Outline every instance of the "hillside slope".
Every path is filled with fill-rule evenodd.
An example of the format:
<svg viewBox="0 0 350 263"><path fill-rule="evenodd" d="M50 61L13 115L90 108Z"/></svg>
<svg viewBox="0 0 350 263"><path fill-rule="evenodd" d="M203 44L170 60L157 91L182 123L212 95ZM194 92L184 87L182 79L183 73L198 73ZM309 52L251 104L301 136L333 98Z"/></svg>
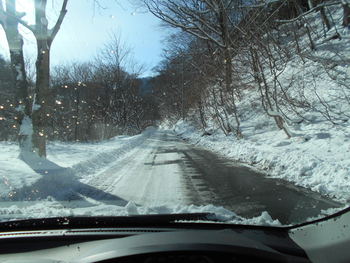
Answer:
<svg viewBox="0 0 350 263"><path fill-rule="evenodd" d="M242 66L241 58L245 54L238 54L235 58L242 73L239 85L250 87L243 90L237 105L243 138L237 138L233 132L225 136L212 110L208 107L206 120L207 126L204 130L195 111L184 121L179 121L174 125L164 122L163 128L172 128L179 135L193 143L200 145L239 162L249 165L266 172L267 176L285 179L323 194L328 195L344 202L350 202L350 125L349 121L350 111L350 44L350 29L342 27L342 9L338 7L329 8L333 26L327 33L324 29L321 18L318 12L311 13L305 18L311 30L313 42L316 48L310 50L310 40L302 26L298 31L299 39L297 49L295 41L289 38L288 32L282 35L281 41L283 48L295 51L291 58L276 60L276 68L265 68L264 73L266 77L267 84L278 89L277 94L282 99L277 99L279 114L284 118L286 126L292 136L289 140L284 131L278 128L274 120L262 106L259 85L253 82L253 75L250 68ZM229 115L230 121L234 124L234 115ZM208 96L208 105L213 98Z"/></svg>

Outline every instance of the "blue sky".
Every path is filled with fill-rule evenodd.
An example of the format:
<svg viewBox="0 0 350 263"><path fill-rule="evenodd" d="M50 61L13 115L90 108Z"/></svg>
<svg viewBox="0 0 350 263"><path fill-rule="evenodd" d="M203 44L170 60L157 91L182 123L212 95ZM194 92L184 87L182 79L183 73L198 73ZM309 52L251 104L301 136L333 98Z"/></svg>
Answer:
<svg viewBox="0 0 350 263"><path fill-rule="evenodd" d="M128 0L99 0L102 8L93 5L93 0L68 0L68 12L62 25L61 29L53 43L51 50L51 59L52 65L67 63L71 61L88 61L94 57L99 49L108 41L108 36L114 32L120 34L123 42L133 49L135 60L145 65L148 69L143 76L151 75L151 70L160 61L161 57L162 47L161 43L166 35L164 28L160 28L159 21L149 13L142 12L131 5ZM27 57L35 58L35 42L30 32L22 30L26 43L25 53ZM35 0L18 0L18 8L20 11L25 10L29 14L24 18L29 22L34 18L30 14L32 10L32 3ZM48 19L54 21L59 12L59 8L60 0L52 0L48 2ZM0 40L0 49L1 53L6 53L6 46L4 40ZM0 32L0 39L4 37L3 32Z"/></svg>

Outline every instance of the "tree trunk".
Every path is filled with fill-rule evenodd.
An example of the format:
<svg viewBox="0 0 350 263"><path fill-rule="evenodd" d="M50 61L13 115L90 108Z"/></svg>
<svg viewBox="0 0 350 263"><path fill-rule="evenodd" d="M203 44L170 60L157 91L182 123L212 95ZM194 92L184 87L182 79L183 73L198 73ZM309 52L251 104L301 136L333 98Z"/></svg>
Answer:
<svg viewBox="0 0 350 263"><path fill-rule="evenodd" d="M32 130L31 109L31 105L28 93L28 83L26 78L26 74L23 54L23 50L14 51L10 51L11 66L13 74L16 92L16 97L17 111L18 113L17 118L20 129L18 140L21 154L25 152L33 152Z"/></svg>
<svg viewBox="0 0 350 263"><path fill-rule="evenodd" d="M323 22L326 26L328 32L331 28L331 25L327 16L325 12L325 8L323 7L321 7L320 10L321 17Z"/></svg>
<svg viewBox="0 0 350 263"><path fill-rule="evenodd" d="M32 135L31 105L28 93L28 86L23 53L23 40L18 30L18 22L16 18L16 4L15 0L8 0L6 3L6 16L3 25L9 48L14 87L16 92L16 104L18 113L17 118L20 129L19 138L19 144L21 155L25 152L33 152ZM0 1L1 6L0 11L5 12L2 8L2 2Z"/></svg>
<svg viewBox="0 0 350 263"><path fill-rule="evenodd" d="M349 4L345 1L342 2L343 12L343 21L342 25L345 27L348 27L350 22L350 9Z"/></svg>
<svg viewBox="0 0 350 263"><path fill-rule="evenodd" d="M313 0L308 0L307 3L308 1L308 6L309 10L313 8L314 7Z"/></svg>
<svg viewBox="0 0 350 263"><path fill-rule="evenodd" d="M308 25L306 25L305 28L306 28L308 37L310 42L310 46L311 50L315 50L316 48L316 47L313 41L311 34L310 29Z"/></svg>
<svg viewBox="0 0 350 263"><path fill-rule="evenodd" d="M230 92L232 88L232 60L231 55L229 49L230 48L226 48L224 52L225 54L225 83L227 92Z"/></svg>
<svg viewBox="0 0 350 263"><path fill-rule="evenodd" d="M37 39L38 52L36 64L36 82L35 93L36 95L34 103L35 106L33 110L33 125L34 129L33 140L35 151L42 157L46 157L46 140L47 134L46 119L46 114L48 114L48 106L52 104L50 100L51 96L49 96L50 91L49 87L50 83L49 75L50 63L50 46L47 40L43 39Z"/></svg>
<svg viewBox="0 0 350 263"><path fill-rule="evenodd" d="M279 129L284 131L288 138L291 138L292 135L288 128L285 124L285 120L284 120L282 115L278 112L278 109L275 111L272 103L270 97L269 87L263 70L263 67L259 58L259 56L256 50L251 49L253 59L253 63L256 63L256 66L259 71L259 74L261 77L262 82L258 82L259 91L261 96L261 100L262 106L267 115L273 118L274 119L276 124Z"/></svg>
<svg viewBox="0 0 350 263"><path fill-rule="evenodd" d="M47 130L45 122L46 122L46 114L48 114L48 106L51 104L49 100L50 98L49 94L50 78L49 80L50 72L50 50L51 42L50 35L48 31L48 21L46 17L46 8L47 0L35 0L35 29L34 34L37 41L37 49L36 72L36 78L35 97L33 113L32 115L34 132L33 137L33 141L35 149L39 156L46 157L46 146Z"/></svg>

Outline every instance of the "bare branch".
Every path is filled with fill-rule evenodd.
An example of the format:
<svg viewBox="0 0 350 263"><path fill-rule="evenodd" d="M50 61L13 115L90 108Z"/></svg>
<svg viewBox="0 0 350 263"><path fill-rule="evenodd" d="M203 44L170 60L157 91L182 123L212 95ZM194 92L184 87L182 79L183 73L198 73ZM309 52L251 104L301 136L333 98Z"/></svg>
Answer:
<svg viewBox="0 0 350 263"><path fill-rule="evenodd" d="M2 0L0 0L0 25L1 23L4 27L5 25L6 17L8 16L12 18L15 18L19 24L20 24L31 31L34 32L34 27L29 25L24 21L20 18L24 15L19 13L15 15L4 10L3 5L3 4Z"/></svg>
<svg viewBox="0 0 350 263"><path fill-rule="evenodd" d="M297 17L289 20L277 20L274 22L281 23L287 23L294 22L307 15L324 7L333 6L333 5L337 5L341 4L341 1L335 1L337 2L325 3L320 4L304 13L303 13Z"/></svg>
<svg viewBox="0 0 350 263"><path fill-rule="evenodd" d="M3 3L2 0L0 0L0 24L1 24L3 25L5 21L5 12L3 7Z"/></svg>
<svg viewBox="0 0 350 263"><path fill-rule="evenodd" d="M54 27L50 30L51 32L50 38L52 42L53 40L57 34L59 30L65 16L67 12L66 5L67 7L68 0L64 0L62 4L62 8L61 9L60 14L56 23Z"/></svg>

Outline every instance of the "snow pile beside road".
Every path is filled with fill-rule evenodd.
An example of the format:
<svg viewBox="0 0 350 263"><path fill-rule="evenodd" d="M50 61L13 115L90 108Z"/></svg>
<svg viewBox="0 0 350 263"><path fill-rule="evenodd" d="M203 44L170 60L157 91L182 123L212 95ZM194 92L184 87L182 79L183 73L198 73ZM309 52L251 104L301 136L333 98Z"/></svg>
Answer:
<svg viewBox="0 0 350 263"><path fill-rule="evenodd" d="M275 129L268 129L265 127L250 132L248 128L242 127L245 137L239 140L233 136L225 136L221 131L212 129L213 133L211 136L203 136L203 132L197 130L187 122L179 121L172 129L183 138L194 144L199 145L238 162L243 163L266 173L266 176L285 179L301 186L307 187L324 195L328 195L337 199L343 202L350 202L350 135L350 127L346 126L332 127L328 122L321 122L317 124L299 125L299 132L304 135L286 139L285 135L282 131ZM253 123L245 124L245 126L258 127L264 120L258 119Z"/></svg>
<svg viewBox="0 0 350 263"><path fill-rule="evenodd" d="M118 136L106 141L95 143L70 143L54 142L48 145L48 159L64 167L71 167L76 175L80 177L90 175L102 170L108 169L110 164L126 155L129 152L135 147L141 144L154 132L155 128L154 127L150 127L141 134L133 136Z"/></svg>
<svg viewBox="0 0 350 263"><path fill-rule="evenodd" d="M16 220L32 218L62 217L83 216L129 216L136 215L159 214L201 213L208 213L215 214L211 221L210 218L206 221L197 221L198 223L202 222L213 222L218 220L225 223L237 224L254 225L282 226L278 220L273 220L267 212L263 212L260 216L254 218L248 219L241 217L230 211L222 207L216 207L212 205L200 206L191 205L189 206L180 206L168 207L164 206L156 207L136 206L133 202L129 202L126 206L107 205L102 203L98 203L88 206L82 204L82 201L64 202L55 201L51 198L37 202L23 202L5 207L6 203L0 203L0 221Z"/></svg>
<svg viewBox="0 0 350 263"><path fill-rule="evenodd" d="M193 205L185 206L165 207L167 206L145 208L141 207L139 208L132 203L130 203L126 206L130 213L130 206L132 209L133 214L169 214L192 213L210 213L215 214L213 220L218 220L221 222L236 224L256 225L260 225L281 226L280 220L273 220L267 211L263 211L261 215L257 217L251 218L245 218L240 216L233 212L222 207L218 207L213 205L207 205L199 206ZM203 220L199 222L204 222Z"/></svg>
<svg viewBox="0 0 350 263"><path fill-rule="evenodd" d="M62 167L70 167L76 177L88 177L108 168L110 164L126 155L135 147L143 143L145 139L149 137L154 132L155 128L150 127L146 131L139 135L133 136L118 136L109 140L97 143L83 143L61 142L50 142L47 146L48 159L52 162ZM0 195L2 197L7 196L11 191L33 184L42 178L42 175L33 171L28 165L18 158L19 154L19 148L18 143L10 142L0 142Z"/></svg>

